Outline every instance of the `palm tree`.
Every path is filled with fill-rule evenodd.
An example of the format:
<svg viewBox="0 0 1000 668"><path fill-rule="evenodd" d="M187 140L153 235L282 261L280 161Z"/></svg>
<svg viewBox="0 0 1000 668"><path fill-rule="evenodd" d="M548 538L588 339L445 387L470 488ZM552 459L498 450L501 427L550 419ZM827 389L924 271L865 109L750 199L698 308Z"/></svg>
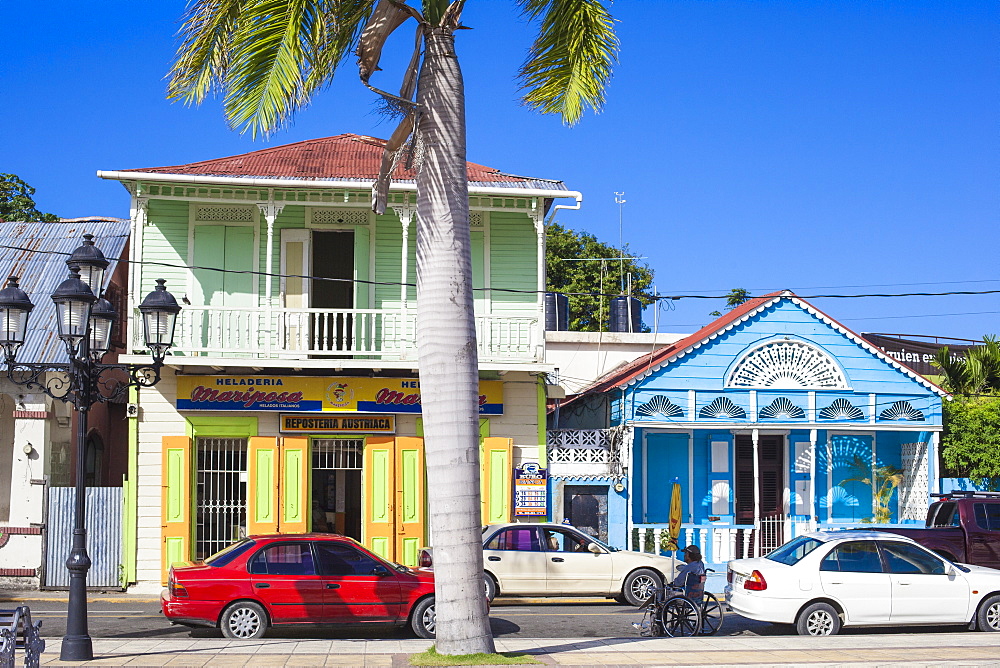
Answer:
<svg viewBox="0 0 1000 668"><path fill-rule="evenodd" d="M933 365L941 370L943 378L943 387L954 394L963 395L992 394L1000 390L1000 340L995 336L984 336L983 345L970 348L966 351L965 357L952 356L947 347L941 348L932 361Z"/></svg>
<svg viewBox="0 0 1000 668"><path fill-rule="evenodd" d="M388 143L374 206L382 209L389 176L408 139L421 145L423 158L417 181L418 363L422 389L427 478L450 483L428 485L428 506L435 553L438 651L447 655L495 651L483 597L478 446L478 365L473 310L466 157L464 84L453 42L465 0L421 0L419 9L399 0L371 0L192 0L181 28L182 42L172 69L168 97L198 104L211 92L222 92L225 113L232 126L257 133L274 131L332 80L336 69L357 49L362 81L368 84L388 35L411 17L418 23L417 47L398 96L380 90L388 110L403 117ZM617 51L612 19L601 0L515 0L528 20L539 25L538 34L518 75L527 105L542 112L560 114L567 124L577 123L586 108L600 109Z"/></svg>

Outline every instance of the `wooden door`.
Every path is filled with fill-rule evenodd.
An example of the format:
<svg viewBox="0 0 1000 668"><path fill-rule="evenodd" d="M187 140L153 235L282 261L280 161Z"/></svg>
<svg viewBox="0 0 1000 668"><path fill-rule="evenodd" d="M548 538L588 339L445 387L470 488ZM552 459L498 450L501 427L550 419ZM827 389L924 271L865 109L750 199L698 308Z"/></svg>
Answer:
<svg viewBox="0 0 1000 668"><path fill-rule="evenodd" d="M764 435L759 437L758 446L758 465L759 481L757 489L761 517L771 517L782 514L784 481L782 449L785 437L774 435ZM752 524L754 520L755 499L754 494L754 450L752 437L747 435L737 435L735 439L734 458L735 508L736 524Z"/></svg>

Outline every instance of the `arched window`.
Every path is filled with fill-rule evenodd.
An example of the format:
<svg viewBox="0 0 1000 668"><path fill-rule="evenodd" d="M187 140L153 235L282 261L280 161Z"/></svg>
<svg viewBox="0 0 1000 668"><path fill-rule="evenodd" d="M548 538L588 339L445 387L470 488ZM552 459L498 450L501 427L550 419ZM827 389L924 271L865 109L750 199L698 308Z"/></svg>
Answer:
<svg viewBox="0 0 1000 668"><path fill-rule="evenodd" d="M839 366L830 355L815 346L800 340L784 340L769 342L752 349L736 363L726 380L726 387L790 389L849 389L845 376Z"/></svg>

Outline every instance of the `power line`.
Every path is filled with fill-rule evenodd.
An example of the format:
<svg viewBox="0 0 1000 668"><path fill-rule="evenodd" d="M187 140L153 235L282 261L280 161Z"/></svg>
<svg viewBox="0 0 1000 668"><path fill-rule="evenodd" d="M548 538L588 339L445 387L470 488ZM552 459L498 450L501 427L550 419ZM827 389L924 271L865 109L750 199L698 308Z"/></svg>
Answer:
<svg viewBox="0 0 1000 668"><path fill-rule="evenodd" d="M407 283L391 281L374 281L362 279L337 278L247 270L236 270L194 265L181 265L149 260L134 261L118 258L117 262L184 270L196 270L277 278L295 278L320 281L396 287L415 287L415 283ZM799 298L808 299L894 298L907 297L925 297L1000 294L1000 289L995 290L892 293L835 294L794 295ZM646 297L654 302L688 299L713 300L726 299L728 295L682 294L665 295L657 294ZM544 294L553 290L529 290L510 288L472 288L478 292L498 292L516 294ZM0 248L25 252L54 255L71 256L70 252L45 250L0 244ZM601 292L562 292L568 296L582 296L614 298L621 295ZM749 296L748 301L760 296Z"/></svg>

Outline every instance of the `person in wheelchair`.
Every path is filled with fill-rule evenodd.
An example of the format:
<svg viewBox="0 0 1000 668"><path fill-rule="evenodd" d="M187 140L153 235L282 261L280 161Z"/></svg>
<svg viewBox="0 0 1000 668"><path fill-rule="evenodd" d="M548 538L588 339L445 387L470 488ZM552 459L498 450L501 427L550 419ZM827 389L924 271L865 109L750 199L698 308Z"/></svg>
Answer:
<svg viewBox="0 0 1000 668"><path fill-rule="evenodd" d="M682 550L685 565L679 567L677 575L671 584L674 587L683 589L685 596L695 602L701 602L703 598L706 578L706 571L700 550L696 545L689 545Z"/></svg>

